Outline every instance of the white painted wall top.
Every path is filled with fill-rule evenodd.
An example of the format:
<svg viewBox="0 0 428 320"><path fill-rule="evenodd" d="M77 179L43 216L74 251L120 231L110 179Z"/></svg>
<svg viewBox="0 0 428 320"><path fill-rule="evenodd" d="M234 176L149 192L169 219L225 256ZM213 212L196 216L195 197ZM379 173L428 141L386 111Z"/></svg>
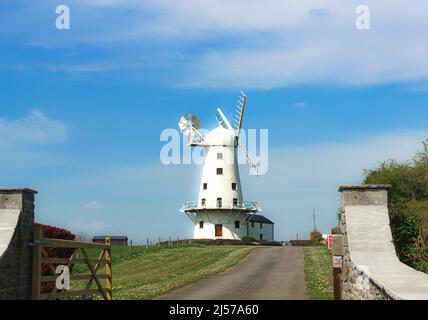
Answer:
<svg viewBox="0 0 428 320"><path fill-rule="evenodd" d="M352 205L344 207L346 218L347 235L351 260L358 268L367 273L372 280L380 287L384 289L389 295L395 299L419 299L428 300L428 275L412 268L400 262L396 254L389 223L388 208L384 205Z"/></svg>
<svg viewBox="0 0 428 320"><path fill-rule="evenodd" d="M21 211L16 209L0 209L0 259L4 252L6 251L13 236L18 222Z"/></svg>

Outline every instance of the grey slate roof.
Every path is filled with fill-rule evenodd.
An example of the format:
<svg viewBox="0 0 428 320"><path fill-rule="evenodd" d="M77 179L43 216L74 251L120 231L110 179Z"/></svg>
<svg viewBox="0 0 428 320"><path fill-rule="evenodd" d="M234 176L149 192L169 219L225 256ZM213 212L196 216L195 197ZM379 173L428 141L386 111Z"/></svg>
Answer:
<svg viewBox="0 0 428 320"><path fill-rule="evenodd" d="M247 221L252 222L260 223L275 224L272 221L262 215L256 214L246 214L246 217Z"/></svg>

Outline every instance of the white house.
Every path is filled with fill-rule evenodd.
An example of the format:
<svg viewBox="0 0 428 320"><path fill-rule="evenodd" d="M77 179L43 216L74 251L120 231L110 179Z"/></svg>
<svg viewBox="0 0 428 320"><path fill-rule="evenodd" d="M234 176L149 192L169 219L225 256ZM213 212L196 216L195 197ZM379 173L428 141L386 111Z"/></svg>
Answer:
<svg viewBox="0 0 428 320"><path fill-rule="evenodd" d="M258 214L256 215L249 215L247 219L247 235L257 240L261 240L274 241L274 223L270 220L263 216Z"/></svg>
<svg viewBox="0 0 428 320"><path fill-rule="evenodd" d="M188 136L190 146L205 148L205 155L199 191L199 196L197 201L186 202L179 211L186 213L194 223L194 239L234 239L238 240L245 236L251 236L257 239L273 240L273 223L266 218L256 214L261 210L256 202L244 201L241 186L237 157L237 150L240 146L253 168L254 167L245 149L239 142L239 138L246 101L246 95L241 95L233 126L227 120L221 110L217 109L218 126L203 137L198 131L200 123L195 115L186 115L181 118L179 126L183 133Z"/></svg>

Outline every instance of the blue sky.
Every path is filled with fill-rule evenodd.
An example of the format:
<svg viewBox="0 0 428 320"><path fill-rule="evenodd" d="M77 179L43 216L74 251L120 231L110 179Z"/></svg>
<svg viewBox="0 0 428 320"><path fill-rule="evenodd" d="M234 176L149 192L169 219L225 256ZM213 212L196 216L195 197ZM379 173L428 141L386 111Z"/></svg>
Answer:
<svg viewBox="0 0 428 320"><path fill-rule="evenodd" d="M201 167L187 165L165 166L160 163L159 153L164 143L158 138L163 129L176 127L179 117L185 113L196 113L208 130L215 125L215 108L219 106L230 115L240 88L248 94L245 128L269 128L269 172L260 177L249 176L244 166L241 172L245 199L260 201L264 214L275 222L277 239L290 239L298 232L303 239L310 233L312 208L316 209L319 229L327 233L336 222L335 213L339 205L338 185L362 182L362 169L372 167L386 158L408 159L420 148L422 140L428 138L428 41L428 3L415 0L410 7L405 1L365 1L371 11L371 30L362 31L355 28L355 9L360 1L265 1L186 0L179 3L165 0L130 1L125 0L47 1L0 1L0 185L30 187L38 190L36 216L38 221L92 234L126 234L136 242L167 237L191 237L191 222L178 211L182 202L197 199L197 183ZM71 30L55 29L55 7L60 4L69 5L71 15Z"/></svg>

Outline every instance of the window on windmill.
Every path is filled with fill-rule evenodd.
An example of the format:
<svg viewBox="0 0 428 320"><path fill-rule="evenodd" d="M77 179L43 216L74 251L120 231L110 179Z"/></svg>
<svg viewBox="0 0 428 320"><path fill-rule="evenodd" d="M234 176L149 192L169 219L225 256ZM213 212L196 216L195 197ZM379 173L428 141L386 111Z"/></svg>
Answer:
<svg viewBox="0 0 428 320"><path fill-rule="evenodd" d="M217 168L217 175L222 175L223 173L223 168Z"/></svg>
<svg viewBox="0 0 428 320"><path fill-rule="evenodd" d="M206 200L207 199L203 198L201 200L201 205L204 206L205 206L206 202Z"/></svg>
<svg viewBox="0 0 428 320"><path fill-rule="evenodd" d="M220 208L222 207L222 198L217 198L217 207Z"/></svg>
<svg viewBox="0 0 428 320"><path fill-rule="evenodd" d="M260 240L263 240L263 234L260 234L259 237Z"/></svg>
<svg viewBox="0 0 428 320"><path fill-rule="evenodd" d="M238 199L237 198L233 198L233 205L234 207L238 206Z"/></svg>
<svg viewBox="0 0 428 320"><path fill-rule="evenodd" d="M251 222L251 227L254 228L254 222Z"/></svg>
<svg viewBox="0 0 428 320"><path fill-rule="evenodd" d="M260 224L260 229L264 228L263 227L263 224L261 222Z"/></svg>
<svg viewBox="0 0 428 320"><path fill-rule="evenodd" d="M203 190L207 190L207 183L203 183Z"/></svg>
<svg viewBox="0 0 428 320"><path fill-rule="evenodd" d="M199 228L201 228L202 229L204 225L204 223L205 222L201 221L199 223Z"/></svg>
<svg viewBox="0 0 428 320"><path fill-rule="evenodd" d="M217 153L217 159L222 160L223 158L223 153Z"/></svg>
<svg viewBox="0 0 428 320"><path fill-rule="evenodd" d="M240 222L241 221L237 220L235 222L235 228L238 229L240 228Z"/></svg>
<svg viewBox="0 0 428 320"><path fill-rule="evenodd" d="M237 190L237 184L236 183L232 183L232 190Z"/></svg>

